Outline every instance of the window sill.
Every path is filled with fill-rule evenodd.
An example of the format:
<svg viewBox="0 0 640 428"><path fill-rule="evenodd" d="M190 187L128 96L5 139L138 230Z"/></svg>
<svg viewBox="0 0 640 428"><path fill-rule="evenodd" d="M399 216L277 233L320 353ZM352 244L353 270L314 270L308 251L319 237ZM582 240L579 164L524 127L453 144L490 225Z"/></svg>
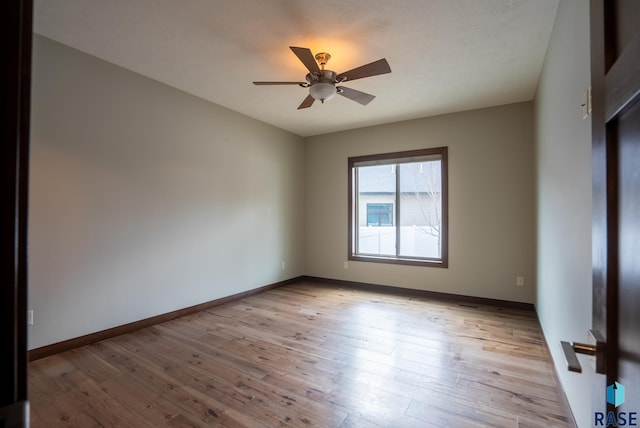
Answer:
<svg viewBox="0 0 640 428"><path fill-rule="evenodd" d="M448 268L448 264L447 260L437 259L428 259L406 258L390 256L386 257L385 256L363 255L358 255L350 254L347 260L354 261L380 263L415 266L429 267Z"/></svg>

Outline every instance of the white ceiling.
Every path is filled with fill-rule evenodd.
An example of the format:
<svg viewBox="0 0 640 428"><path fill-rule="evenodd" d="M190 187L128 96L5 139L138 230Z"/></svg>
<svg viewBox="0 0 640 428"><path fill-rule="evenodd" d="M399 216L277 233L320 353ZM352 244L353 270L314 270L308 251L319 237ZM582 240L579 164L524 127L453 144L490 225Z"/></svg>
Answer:
<svg viewBox="0 0 640 428"><path fill-rule="evenodd" d="M559 0L145 0L35 0L34 29L37 33L215 103L302 136L309 136L373 125L529 100L533 98L550 36ZM310 109L296 110L308 91L298 86L253 86L253 80L303 81L307 71L288 46L308 47L315 53L323 51L333 55L327 67L339 73L384 57L390 64L392 73L344 83L348 86L377 96L367 107L339 96L323 104L316 102Z"/></svg>

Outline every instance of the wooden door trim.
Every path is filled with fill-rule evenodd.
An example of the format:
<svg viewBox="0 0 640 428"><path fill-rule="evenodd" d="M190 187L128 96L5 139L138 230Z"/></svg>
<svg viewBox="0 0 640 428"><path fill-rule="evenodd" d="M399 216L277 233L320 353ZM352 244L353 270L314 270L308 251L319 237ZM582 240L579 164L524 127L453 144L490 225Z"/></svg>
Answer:
<svg viewBox="0 0 640 428"><path fill-rule="evenodd" d="M617 149L614 144L608 143L606 115L606 75L607 69L613 66L611 58L607 56L611 49L612 41L605 38L605 24L611 13L604 0L591 0L590 7L591 50L592 131L592 240L593 244L592 259L592 321L592 328L603 335L609 349L617 349L618 339L617 313L607 309L608 303L617 301L617 272L616 268L618 259L616 238L618 230L617 215ZM606 367L608 384L617 379L617 358L607 358Z"/></svg>
<svg viewBox="0 0 640 428"><path fill-rule="evenodd" d="M607 72L605 84L606 90L605 102L606 122L611 121L626 107L630 100L637 98L638 88L640 88L640 37L635 37L630 46L628 46ZM626 77L631 75L631 79Z"/></svg>
<svg viewBox="0 0 640 428"><path fill-rule="evenodd" d="M606 249L607 235L606 221L607 217L606 209L607 205L606 167L605 118L604 102L605 86L604 74L605 70L604 45L604 0L591 0L590 8L591 16L591 83L592 105L592 231L593 249L592 253L593 311L593 328L599 331L606 336L606 307L607 297L606 293L607 263L608 254Z"/></svg>
<svg viewBox="0 0 640 428"><path fill-rule="evenodd" d="M31 63L32 23L33 0L5 0L0 7L0 21L4 30L3 36L0 40L0 54L3 59L3 65L0 69L0 97L4 108L1 116L0 181L3 191L2 205L0 209L0 285L1 306L0 315L0 406L0 426L21 426L28 423L26 356L27 345L26 340L27 263L27 211L28 189Z"/></svg>

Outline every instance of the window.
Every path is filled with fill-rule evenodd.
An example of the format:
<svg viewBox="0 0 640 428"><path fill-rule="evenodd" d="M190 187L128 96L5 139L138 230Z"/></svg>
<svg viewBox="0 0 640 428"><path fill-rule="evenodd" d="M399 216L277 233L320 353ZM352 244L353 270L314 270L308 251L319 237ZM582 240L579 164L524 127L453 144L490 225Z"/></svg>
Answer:
<svg viewBox="0 0 640 428"><path fill-rule="evenodd" d="M349 259L354 260L443 267L448 267L447 147L355 157L348 158L349 181Z"/></svg>

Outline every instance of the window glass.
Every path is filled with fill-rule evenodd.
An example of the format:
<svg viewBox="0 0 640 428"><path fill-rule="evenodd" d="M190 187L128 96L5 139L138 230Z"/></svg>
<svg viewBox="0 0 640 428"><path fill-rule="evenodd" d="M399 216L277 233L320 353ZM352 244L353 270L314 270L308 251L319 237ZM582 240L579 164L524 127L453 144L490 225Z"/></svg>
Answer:
<svg viewBox="0 0 640 428"><path fill-rule="evenodd" d="M400 233L400 242L399 255L411 257L441 258L440 233L442 229L441 218L442 211L441 198L441 176L440 161L428 161L426 162L399 164L400 176L399 188L400 192L400 217L399 221Z"/></svg>

